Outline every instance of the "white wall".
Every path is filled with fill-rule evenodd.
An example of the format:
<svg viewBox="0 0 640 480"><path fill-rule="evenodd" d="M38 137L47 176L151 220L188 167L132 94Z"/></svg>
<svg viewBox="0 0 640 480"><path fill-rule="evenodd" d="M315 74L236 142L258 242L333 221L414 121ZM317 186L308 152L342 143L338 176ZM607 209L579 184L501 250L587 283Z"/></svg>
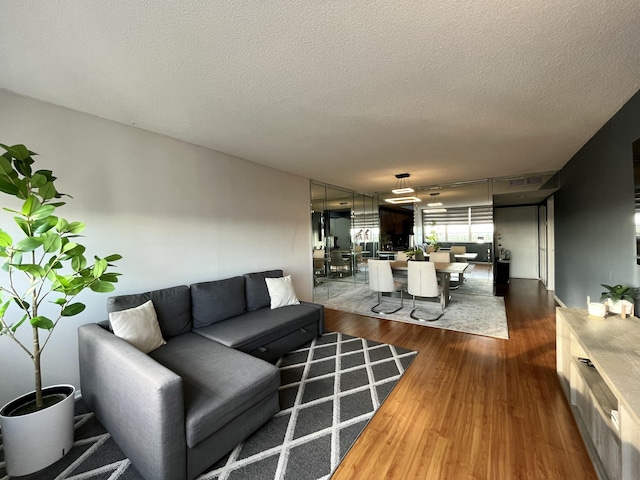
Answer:
<svg viewBox="0 0 640 480"><path fill-rule="evenodd" d="M538 258L538 228L537 207L533 206L523 207L495 208L494 225L495 234L503 248L511 251L510 271L510 277L517 278L539 279ZM500 247L496 245L496 256Z"/></svg>
<svg viewBox="0 0 640 480"><path fill-rule="evenodd" d="M35 167L51 169L58 178L58 189L73 196L59 213L67 219L84 221L87 225L83 242L89 255L123 254L117 269L122 275L115 294L140 292L170 286L224 278L249 272L279 268L292 275L298 296L305 301L312 299L312 276L310 254L309 180L153 133L0 91L0 144L22 144L39 154ZM81 315L69 318L57 328L44 354L44 384L69 383L79 386L76 331L79 324L106 319L106 295L84 292L81 299L88 307ZM31 360L7 338L0 335L0 405L33 388ZM13 224L10 213L0 212L0 228ZM0 194L0 207L7 205L7 197ZM24 330L24 337L27 341L31 332Z"/></svg>

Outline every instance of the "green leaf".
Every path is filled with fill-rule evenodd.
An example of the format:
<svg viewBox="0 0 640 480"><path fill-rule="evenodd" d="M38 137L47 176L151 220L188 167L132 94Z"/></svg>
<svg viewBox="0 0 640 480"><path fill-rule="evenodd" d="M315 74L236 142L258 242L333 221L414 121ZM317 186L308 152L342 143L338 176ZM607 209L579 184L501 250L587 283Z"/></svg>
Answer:
<svg viewBox="0 0 640 480"><path fill-rule="evenodd" d="M25 321L28 317L26 313L20 320L17 324L11 327L11 331L15 333L15 332Z"/></svg>
<svg viewBox="0 0 640 480"><path fill-rule="evenodd" d="M41 204L37 197L33 195L29 195L25 201L23 205L21 213L25 216L30 217L39 207L40 209Z"/></svg>
<svg viewBox="0 0 640 480"><path fill-rule="evenodd" d="M50 216L43 219L38 220L33 223L34 234L43 234L49 231L54 228L57 223L58 218L54 216Z"/></svg>
<svg viewBox="0 0 640 480"><path fill-rule="evenodd" d="M25 252L29 252L35 250L43 244L43 240L41 238L31 237L27 237L17 243L15 247L17 251Z"/></svg>
<svg viewBox="0 0 640 480"><path fill-rule="evenodd" d="M110 273L106 273L99 277L99 280L113 283L117 283L118 281L118 277L121 274L117 273L113 273L109 272Z"/></svg>
<svg viewBox="0 0 640 480"><path fill-rule="evenodd" d="M38 192L45 201L57 197L58 193L52 182L48 182L38 188ZM65 205L62 203L60 204L51 204L57 206Z"/></svg>
<svg viewBox="0 0 640 480"><path fill-rule="evenodd" d="M0 318L4 318L6 312L8 308L12 301L13 300L8 300L7 302L3 304L0 308Z"/></svg>
<svg viewBox="0 0 640 480"><path fill-rule="evenodd" d="M27 302L17 297L13 297L14 302L18 305L19 308L23 310L28 311L30 307L30 304Z"/></svg>
<svg viewBox="0 0 640 480"><path fill-rule="evenodd" d="M12 258L12 264L14 265L18 265L22 263L23 256L22 252L15 252Z"/></svg>
<svg viewBox="0 0 640 480"><path fill-rule="evenodd" d="M18 198L26 200L29 195L29 188L25 179L15 178L14 182L18 189L18 192L15 196Z"/></svg>
<svg viewBox="0 0 640 480"><path fill-rule="evenodd" d="M3 155L4 156L0 156L0 171L9 176L14 173L14 171L10 160Z"/></svg>
<svg viewBox="0 0 640 480"><path fill-rule="evenodd" d="M108 262L113 262L119 260L123 258L121 255L117 254L113 254L103 258Z"/></svg>
<svg viewBox="0 0 640 480"><path fill-rule="evenodd" d="M48 181L47 177L43 175L39 172L35 172L32 176L31 178L31 182L33 187L36 188L40 187L48 182Z"/></svg>
<svg viewBox="0 0 640 480"><path fill-rule="evenodd" d="M19 188L12 182L8 180L6 176L0 176L0 191L13 196L17 196L19 192Z"/></svg>
<svg viewBox="0 0 640 480"><path fill-rule="evenodd" d="M86 267L87 262L85 257L83 256L85 255L79 255L77 256L72 258L72 262L71 264L74 271L78 272Z"/></svg>
<svg viewBox="0 0 640 480"><path fill-rule="evenodd" d="M90 289L95 292L102 293L106 293L111 292L115 290L115 287L111 284L113 283L102 281L96 281L90 285Z"/></svg>
<svg viewBox="0 0 640 480"><path fill-rule="evenodd" d="M67 306L62 310L61 315L64 316L73 316L78 314L85 310L85 305L81 303L75 303Z"/></svg>
<svg viewBox="0 0 640 480"><path fill-rule="evenodd" d="M35 326L35 327L43 329L48 330L52 329L54 327L54 323L48 318L44 316L35 316L37 317L33 317L30 321L31 325Z"/></svg>
<svg viewBox="0 0 640 480"><path fill-rule="evenodd" d="M33 161L28 154L28 149L27 152L27 156L22 156L21 158L15 157L14 164L16 170L20 173L26 178L31 177L32 173L31 165Z"/></svg>
<svg viewBox="0 0 640 480"><path fill-rule="evenodd" d="M57 252L62 246L62 240L59 235L53 232L48 232L41 236L44 241L43 246L46 253L50 253Z"/></svg>
<svg viewBox="0 0 640 480"><path fill-rule="evenodd" d="M93 269L93 276L97 278L101 277L106 270L108 265L107 261L103 259L100 259L96 261L96 262Z"/></svg>
<svg viewBox="0 0 640 480"><path fill-rule="evenodd" d="M74 242L69 242L65 244L62 249L62 253L66 253L69 252L79 246L78 245L78 244Z"/></svg>
<svg viewBox="0 0 640 480"><path fill-rule="evenodd" d="M34 173L34 177L36 175L40 175L44 176L47 180L48 181L53 181L57 178L53 176L53 172L50 170L44 169L40 169L42 170L38 170Z"/></svg>
<svg viewBox="0 0 640 480"><path fill-rule="evenodd" d="M0 247L8 247L12 245L13 241L10 235L6 232L0 229Z"/></svg>
<svg viewBox="0 0 640 480"><path fill-rule="evenodd" d="M69 284L70 280L66 277L62 275L57 275L56 273L55 277L55 281L52 282L51 288L53 291L64 292L69 286Z"/></svg>
<svg viewBox="0 0 640 480"><path fill-rule="evenodd" d="M50 303L58 304L56 305L61 305L61 306L66 304L67 302L67 300L65 298L61 297Z"/></svg>
<svg viewBox="0 0 640 480"><path fill-rule="evenodd" d="M67 231L72 234L76 234L80 233L85 229L86 225L82 222L73 222L68 225Z"/></svg>
<svg viewBox="0 0 640 480"><path fill-rule="evenodd" d="M38 278L44 277L46 272L45 272L44 268L39 265L35 264L22 264L16 266L16 268Z"/></svg>
<svg viewBox="0 0 640 480"><path fill-rule="evenodd" d="M8 146L0 143L0 147L4 148L11 156L19 160L26 160L30 158L31 154L38 155L33 152L30 152L23 144L19 144L12 146Z"/></svg>
<svg viewBox="0 0 640 480"><path fill-rule="evenodd" d="M68 224L67 220L63 218L59 218L56 226L56 230L60 233L65 233L67 230Z"/></svg>
<svg viewBox="0 0 640 480"><path fill-rule="evenodd" d="M51 205L43 205L38 208L32 212L31 217L31 218L35 220L39 220L44 219L50 216L54 213L56 207L55 207Z"/></svg>
<svg viewBox="0 0 640 480"><path fill-rule="evenodd" d="M18 225L25 235L30 236L32 235L30 223L28 221L21 217L14 217L14 222Z"/></svg>
<svg viewBox="0 0 640 480"><path fill-rule="evenodd" d="M84 246L70 242L66 245L63 245L63 251L68 247L66 246L71 244L74 245L73 248L69 249L65 252L65 256L60 259L63 260L67 260L74 257L81 255L85 252L86 248Z"/></svg>

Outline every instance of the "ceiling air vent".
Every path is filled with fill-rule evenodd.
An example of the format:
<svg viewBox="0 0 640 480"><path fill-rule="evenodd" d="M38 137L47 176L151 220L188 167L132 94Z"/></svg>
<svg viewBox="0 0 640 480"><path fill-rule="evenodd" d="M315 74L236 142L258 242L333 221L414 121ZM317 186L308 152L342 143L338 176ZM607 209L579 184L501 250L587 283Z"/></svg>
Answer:
<svg viewBox="0 0 640 480"><path fill-rule="evenodd" d="M538 176L536 177L528 177L526 180L527 185L537 185L542 184L543 180L542 177Z"/></svg>
<svg viewBox="0 0 640 480"><path fill-rule="evenodd" d="M527 185L531 186L532 185L541 185L543 182L543 178L540 176L534 176L532 177L520 178L512 179L508 182L510 187L521 187Z"/></svg>

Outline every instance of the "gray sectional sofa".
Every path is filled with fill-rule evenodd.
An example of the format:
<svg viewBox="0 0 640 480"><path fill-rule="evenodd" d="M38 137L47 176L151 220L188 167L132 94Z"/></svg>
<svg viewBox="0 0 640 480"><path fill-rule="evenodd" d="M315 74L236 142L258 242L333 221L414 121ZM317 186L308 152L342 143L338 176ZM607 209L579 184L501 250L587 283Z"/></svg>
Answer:
<svg viewBox="0 0 640 480"><path fill-rule="evenodd" d="M191 480L205 470L279 411L278 390L280 383L279 370L270 362L324 333L324 310L322 305L304 302L271 310L265 277L282 277L280 269L221 280L174 287L140 294L111 297L108 301L108 312L127 310L152 300L165 344L147 355L111 332L107 323L82 325L78 331L82 397L146 480Z"/></svg>

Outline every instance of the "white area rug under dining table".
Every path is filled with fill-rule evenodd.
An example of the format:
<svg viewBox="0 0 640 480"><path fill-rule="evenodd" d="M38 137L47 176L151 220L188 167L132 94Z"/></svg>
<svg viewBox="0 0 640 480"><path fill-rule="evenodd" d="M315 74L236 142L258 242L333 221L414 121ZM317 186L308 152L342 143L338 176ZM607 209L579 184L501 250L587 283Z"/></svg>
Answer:
<svg viewBox="0 0 640 480"><path fill-rule="evenodd" d="M316 300L327 308L379 318L456 331L505 339L509 338L504 299L488 293L486 281L468 278L461 289L451 291L451 300L440 319L432 322L415 320L410 317L412 309L412 299L405 292L404 307L396 313L388 314L377 314L371 311L372 307L377 304L377 293L370 290L369 285L363 284L357 286L347 285L335 287L329 299ZM436 318L440 313L440 306L438 302L426 300L415 300L420 314L426 318ZM399 306L400 298L383 296L383 309L392 310Z"/></svg>

